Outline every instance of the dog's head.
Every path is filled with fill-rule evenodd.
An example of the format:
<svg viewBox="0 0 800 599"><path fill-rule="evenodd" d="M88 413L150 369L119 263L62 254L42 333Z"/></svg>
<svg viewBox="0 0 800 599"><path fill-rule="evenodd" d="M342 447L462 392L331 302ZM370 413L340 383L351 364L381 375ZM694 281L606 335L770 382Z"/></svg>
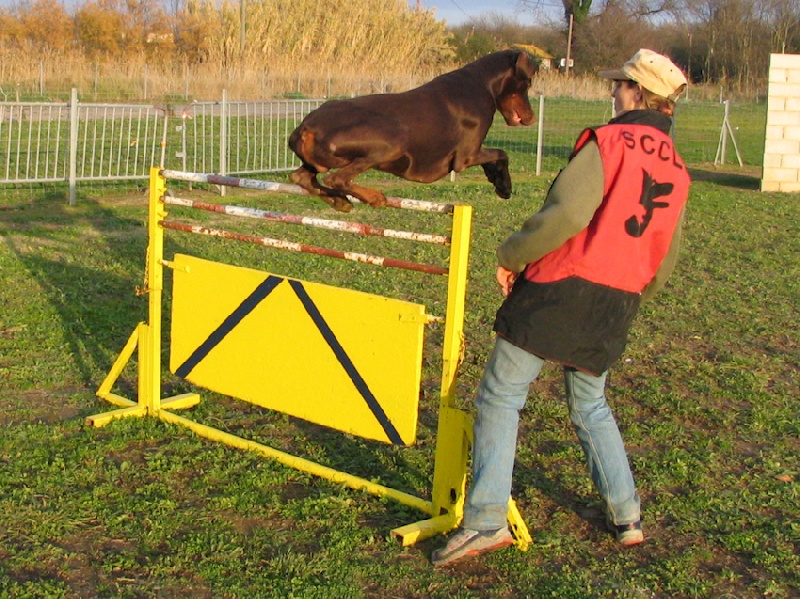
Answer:
<svg viewBox="0 0 800 599"><path fill-rule="evenodd" d="M496 102L498 110L502 115L509 126L530 125L535 117L528 94L531 86L531 80L538 70L538 62L527 52L523 50L508 50L509 65L508 71L500 82L498 91L496 95Z"/></svg>

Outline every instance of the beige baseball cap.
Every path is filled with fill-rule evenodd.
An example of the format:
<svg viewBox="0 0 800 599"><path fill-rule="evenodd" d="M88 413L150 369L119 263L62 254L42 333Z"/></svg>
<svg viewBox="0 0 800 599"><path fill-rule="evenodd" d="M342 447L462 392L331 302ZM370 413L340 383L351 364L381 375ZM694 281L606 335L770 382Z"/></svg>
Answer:
<svg viewBox="0 0 800 599"><path fill-rule="evenodd" d="M688 82L682 71L667 57L648 49L640 49L634 56L625 63L621 69L599 71L598 75L603 78L615 80L633 80L649 91L660 96L674 100L683 92Z"/></svg>

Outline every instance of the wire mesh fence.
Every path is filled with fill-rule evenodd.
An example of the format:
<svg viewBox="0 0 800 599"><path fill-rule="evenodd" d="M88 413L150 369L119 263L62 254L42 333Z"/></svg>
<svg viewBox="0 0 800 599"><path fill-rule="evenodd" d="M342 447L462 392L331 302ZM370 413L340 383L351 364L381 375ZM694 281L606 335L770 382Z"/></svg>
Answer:
<svg viewBox="0 0 800 599"><path fill-rule="evenodd" d="M0 102L0 185L58 182L68 183L72 202L78 182L146 179L152 166L191 172L251 175L295 170L300 163L287 146L288 136L306 115L325 100L228 101L226 92L219 102L194 102L179 106L128 104L96 104L79 102L75 90L69 103ZM571 98L541 96L532 100L539 119L529 127L509 127L498 117L485 139L485 146L503 149L511 156L511 168L546 173L557 171L567 162L577 135L586 127L601 125L613 117L612 101L590 101ZM766 105L707 102L683 102L678 108L673 133L677 149L689 165L725 162L761 166L766 124Z"/></svg>

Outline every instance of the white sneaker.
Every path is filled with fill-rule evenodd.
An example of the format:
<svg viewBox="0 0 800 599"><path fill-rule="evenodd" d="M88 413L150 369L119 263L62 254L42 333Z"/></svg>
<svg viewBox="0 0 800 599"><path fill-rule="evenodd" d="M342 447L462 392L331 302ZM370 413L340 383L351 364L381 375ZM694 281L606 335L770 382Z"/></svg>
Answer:
<svg viewBox="0 0 800 599"><path fill-rule="evenodd" d="M610 531L614 533L618 543L624 546L631 546L639 544L643 542L644 538L641 525L641 521L637 521L633 523L625 525L616 525L609 519L607 519L607 525Z"/></svg>
<svg viewBox="0 0 800 599"><path fill-rule="evenodd" d="M442 566L451 564L463 558L480 554L512 545L514 540L508 527L492 531L479 531L463 528L452 535L444 547L433 552L432 557L433 566Z"/></svg>

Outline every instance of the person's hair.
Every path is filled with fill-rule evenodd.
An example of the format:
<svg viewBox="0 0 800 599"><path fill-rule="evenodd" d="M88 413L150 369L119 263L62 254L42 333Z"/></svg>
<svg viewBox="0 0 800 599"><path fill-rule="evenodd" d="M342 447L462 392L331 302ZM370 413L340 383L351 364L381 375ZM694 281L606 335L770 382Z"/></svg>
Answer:
<svg viewBox="0 0 800 599"><path fill-rule="evenodd" d="M655 110L671 117L673 116L676 105L675 101L651 92L640 85L640 89L644 106L648 109Z"/></svg>

